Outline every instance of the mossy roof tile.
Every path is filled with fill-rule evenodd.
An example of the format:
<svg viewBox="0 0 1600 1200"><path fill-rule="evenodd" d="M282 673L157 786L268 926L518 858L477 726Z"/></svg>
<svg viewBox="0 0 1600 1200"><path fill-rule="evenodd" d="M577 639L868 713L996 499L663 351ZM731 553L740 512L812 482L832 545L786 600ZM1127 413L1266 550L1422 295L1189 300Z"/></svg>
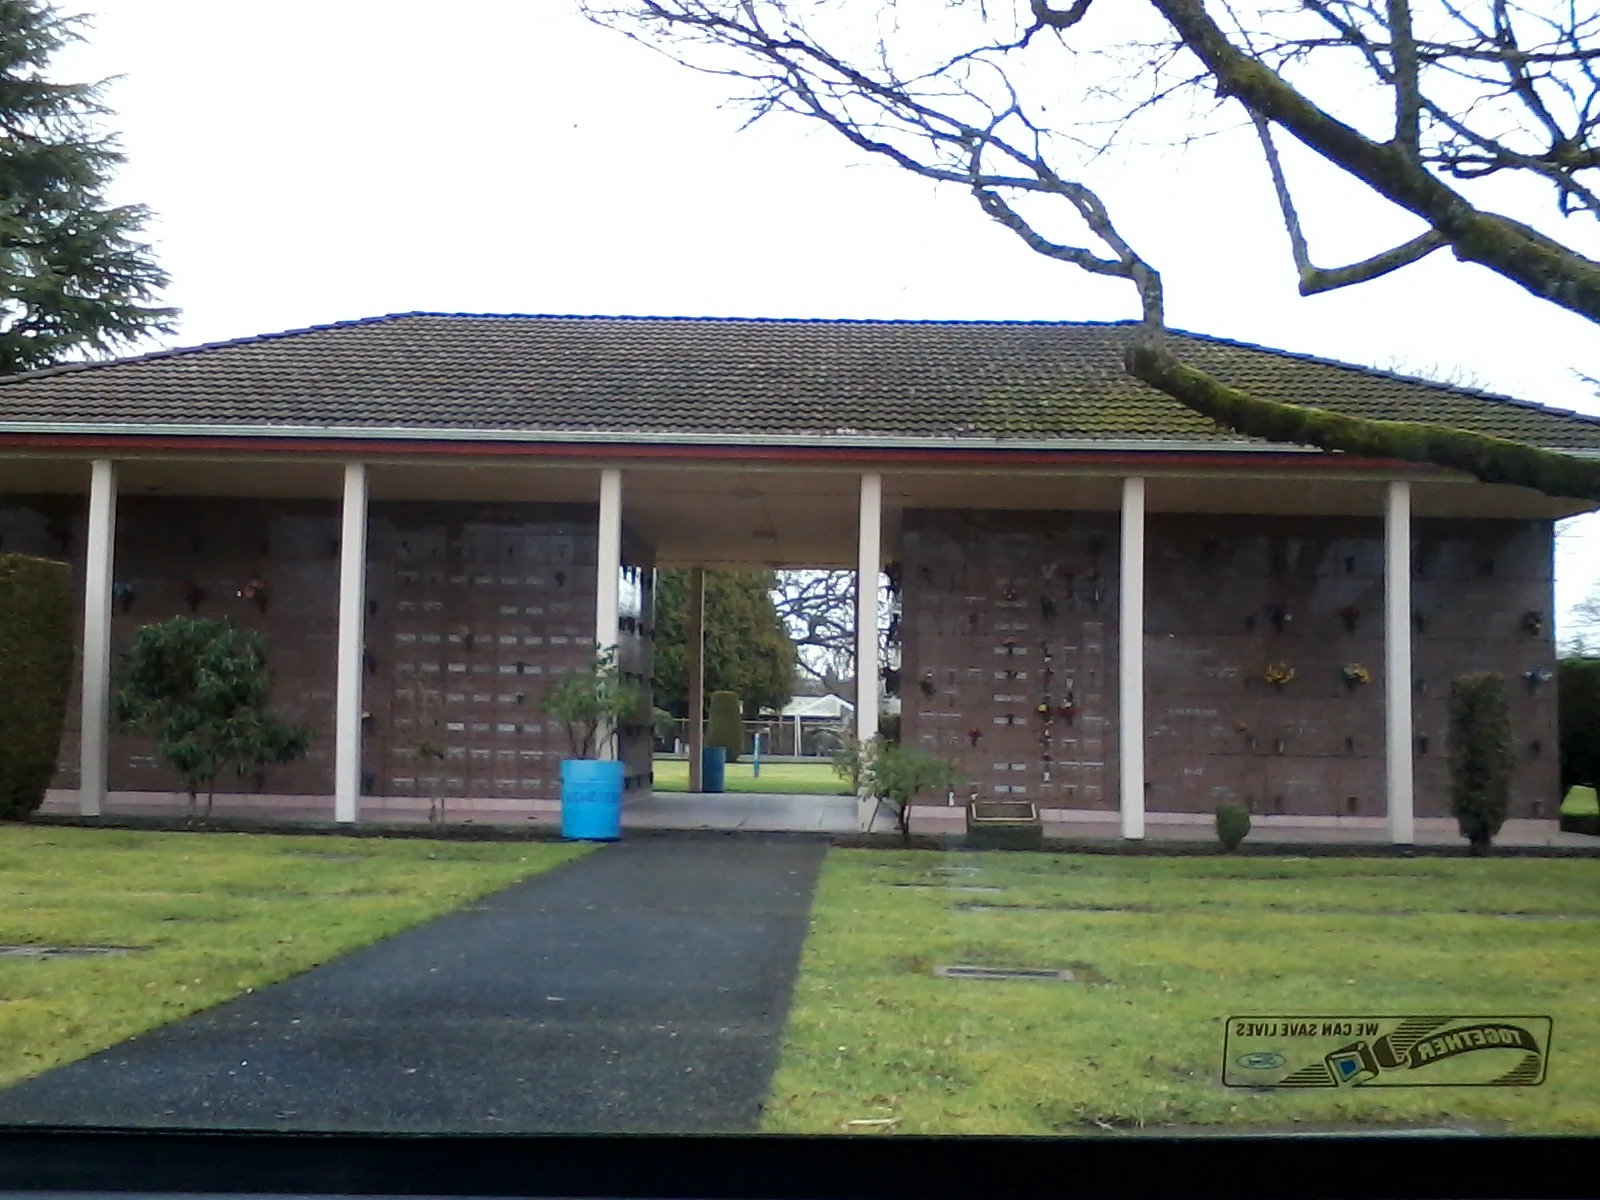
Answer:
<svg viewBox="0 0 1600 1200"><path fill-rule="evenodd" d="M294 426L635 434L876 435L934 439L1131 440L1236 445L1245 442L1122 372L1122 355L1137 327L1127 323L903 322L521 316L415 313L386 316L98 363L74 365L0 379L0 421L47 426L62 423ZM1551 447L1600 450L1600 419L1507 398L1257 346L1182 333L1173 336L1180 357L1253 394L1365 417L1432 421Z"/></svg>

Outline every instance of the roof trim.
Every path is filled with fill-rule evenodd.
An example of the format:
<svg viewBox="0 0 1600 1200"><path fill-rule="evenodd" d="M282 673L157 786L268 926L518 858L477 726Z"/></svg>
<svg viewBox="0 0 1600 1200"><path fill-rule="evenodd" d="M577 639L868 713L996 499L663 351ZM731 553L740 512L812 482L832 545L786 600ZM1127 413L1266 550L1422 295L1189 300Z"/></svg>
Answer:
<svg viewBox="0 0 1600 1200"><path fill-rule="evenodd" d="M1200 442L1152 439L1033 439L954 435L772 434L744 434L610 430L526 430L424 427L420 426L323 426L0 421L0 434L46 434L62 436L193 437L256 439L301 439L369 441L481 442L486 443L635 445L739 447L744 446L847 449L965 449L1079 452L1134 452L1323 454L1319 448L1267 442Z"/></svg>

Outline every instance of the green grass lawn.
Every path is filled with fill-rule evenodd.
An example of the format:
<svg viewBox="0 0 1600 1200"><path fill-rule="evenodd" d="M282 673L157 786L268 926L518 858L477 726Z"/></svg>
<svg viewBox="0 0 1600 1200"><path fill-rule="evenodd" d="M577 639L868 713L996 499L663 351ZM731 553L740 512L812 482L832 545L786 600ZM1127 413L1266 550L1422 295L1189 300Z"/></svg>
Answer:
<svg viewBox="0 0 1600 1200"><path fill-rule="evenodd" d="M762 762L759 779L753 775L753 764L748 757L725 767L725 791L735 793L764 793L845 795L850 793L849 784L834 773L830 762ZM661 792L685 792L688 784L688 762L682 759L656 759L653 766L655 779L654 790Z"/></svg>
<svg viewBox="0 0 1600 1200"><path fill-rule="evenodd" d="M0 945L118 946L143 948L125 955L46 960L0 956L0 1087L100 1050L121 1040L306 970L582 854L588 848L565 844L432 842L428 840L140 832L0 825Z"/></svg>
<svg viewBox="0 0 1600 1200"><path fill-rule="evenodd" d="M825 863L765 1128L776 1133L882 1129L909 1134L1092 1134L1128 1126L1506 1122L1513 1131L1600 1133L1600 860L1166 858L833 850ZM1549 1015L1555 1019L1550 1064L1543 1086L1273 1091L1224 1088L1221 1083L1223 1019L1231 1015L1343 1015ZM1085 968L1090 982L992 982L936 978L931 969L940 964Z"/></svg>

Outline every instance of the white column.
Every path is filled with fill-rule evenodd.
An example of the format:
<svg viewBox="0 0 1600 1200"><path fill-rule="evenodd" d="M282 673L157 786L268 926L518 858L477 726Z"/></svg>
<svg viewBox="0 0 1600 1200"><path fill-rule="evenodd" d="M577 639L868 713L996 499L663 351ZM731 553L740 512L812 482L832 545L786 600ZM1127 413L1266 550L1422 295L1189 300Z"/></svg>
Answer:
<svg viewBox="0 0 1600 1200"><path fill-rule="evenodd" d="M689 768L689 791L694 794L703 791L704 707L704 632L705 569L698 567L689 569L687 585L686 660L688 714L687 721Z"/></svg>
<svg viewBox="0 0 1600 1200"><path fill-rule="evenodd" d="M1133 840L1145 837L1144 680L1145 479L1125 478L1123 482L1121 526L1119 677L1120 812L1123 838Z"/></svg>
<svg viewBox="0 0 1600 1200"><path fill-rule="evenodd" d="M860 487L856 630L856 680L857 684L856 735L864 745L878 732L879 643L877 631L879 575L881 564L882 477L878 474L863 474ZM866 797L858 796L858 818L862 832L868 831L874 807Z"/></svg>
<svg viewBox="0 0 1600 1200"><path fill-rule="evenodd" d="M362 701L364 666L364 631L368 488L366 466L358 462L345 465L342 512L340 577L339 582L334 785L335 821L350 824L357 820L361 780L362 742Z"/></svg>
<svg viewBox="0 0 1600 1200"><path fill-rule="evenodd" d="M598 530L595 647L597 654L619 644L620 573L622 565L621 538L622 510L622 479L620 469L608 468L601 471L600 484Z"/></svg>
<svg viewBox="0 0 1600 1200"><path fill-rule="evenodd" d="M111 655L111 594L114 568L117 495L116 463L109 460L93 460L91 470L87 545L86 549L81 698L79 808L83 816L99 816L107 793Z"/></svg>
<svg viewBox="0 0 1600 1200"><path fill-rule="evenodd" d="M1385 513L1385 655L1386 793L1391 842L1408 846L1414 842L1412 645L1411 594L1411 490L1408 481L1392 481L1388 484Z"/></svg>
<svg viewBox="0 0 1600 1200"><path fill-rule="evenodd" d="M595 645L596 654L618 646L620 639L619 627L620 575L622 564L622 477L619 469L608 468L601 470L598 525ZM617 750L607 728L597 731L597 757L615 758Z"/></svg>

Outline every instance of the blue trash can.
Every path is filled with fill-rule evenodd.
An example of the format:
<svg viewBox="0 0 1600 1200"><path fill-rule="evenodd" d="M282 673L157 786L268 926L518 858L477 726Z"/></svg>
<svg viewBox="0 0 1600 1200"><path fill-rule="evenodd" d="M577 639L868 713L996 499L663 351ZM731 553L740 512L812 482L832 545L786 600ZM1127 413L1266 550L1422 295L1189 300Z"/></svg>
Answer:
<svg viewBox="0 0 1600 1200"><path fill-rule="evenodd" d="M619 839L624 773L624 765L620 760L562 760L561 816L563 837L573 840L610 841Z"/></svg>
<svg viewBox="0 0 1600 1200"><path fill-rule="evenodd" d="M706 746L702 752L702 790L707 793L721 793L725 791L726 748L719 746Z"/></svg>

